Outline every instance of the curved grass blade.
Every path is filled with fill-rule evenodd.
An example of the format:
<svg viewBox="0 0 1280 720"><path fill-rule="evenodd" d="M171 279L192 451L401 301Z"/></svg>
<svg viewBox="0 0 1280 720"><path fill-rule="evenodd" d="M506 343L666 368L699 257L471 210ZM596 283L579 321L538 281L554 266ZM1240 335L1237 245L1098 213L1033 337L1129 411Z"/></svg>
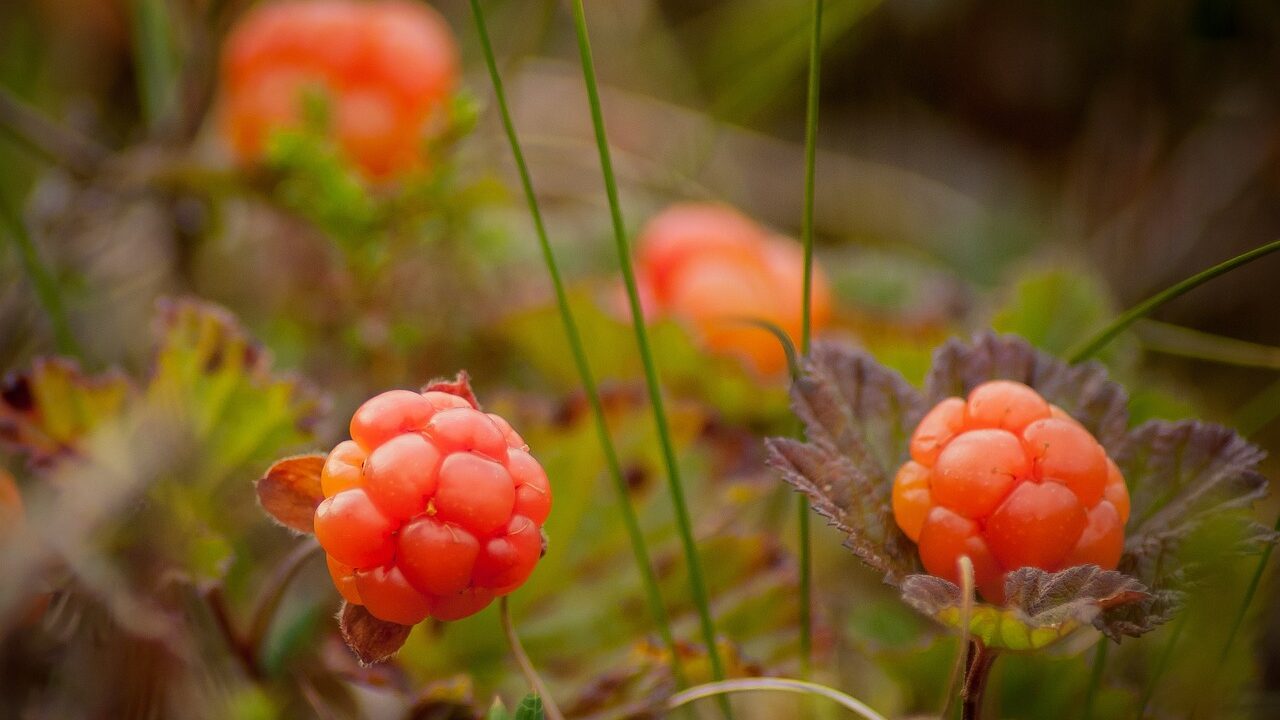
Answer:
<svg viewBox="0 0 1280 720"><path fill-rule="evenodd" d="M1097 334L1068 355L1070 362L1078 363L1090 358L1122 331L1160 306L1221 275L1280 249L1280 239L1249 251L1198 273L1154 295L1124 312Z"/></svg>
<svg viewBox="0 0 1280 720"><path fill-rule="evenodd" d="M865 720L887 720L860 700L827 686L805 681L785 678L773 678L759 677L717 682L697 686L671 697L667 704L667 709L675 709L700 699L734 693L756 691L769 691L798 693L825 698L849 710Z"/></svg>
<svg viewBox="0 0 1280 720"><path fill-rule="evenodd" d="M673 673L682 688L687 684L669 620L661 596L657 579L636 512L631 502L627 482L606 422L604 409L595 379L588 362L580 332L573 316L558 263L551 245L526 161L515 129L484 16L479 0L471 0L471 6L485 60L493 86L503 127L508 139L543 257L554 289L558 309L573 358L592 412L597 435L618 500L619 507L641 578L649 608L663 642L671 656Z"/></svg>

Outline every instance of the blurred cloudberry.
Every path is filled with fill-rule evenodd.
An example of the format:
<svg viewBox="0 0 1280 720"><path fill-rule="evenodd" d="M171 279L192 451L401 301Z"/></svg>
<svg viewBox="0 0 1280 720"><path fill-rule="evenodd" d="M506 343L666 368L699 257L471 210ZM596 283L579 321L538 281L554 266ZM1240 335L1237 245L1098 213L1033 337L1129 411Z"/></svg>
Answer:
<svg viewBox="0 0 1280 720"><path fill-rule="evenodd" d="M422 143L428 122L443 108L457 81L459 60L455 40L443 17L425 4L406 0L315 0L308 2L289 0L261 5L245 14L229 34L222 59L222 82L224 94L223 131L238 157L249 163L260 157L270 131L300 122L307 91L320 91L329 103L331 129L343 150L370 178L381 179L410 170L422 161Z"/></svg>
<svg viewBox="0 0 1280 720"><path fill-rule="evenodd" d="M917 544L922 562L929 573L958 582L957 559L967 554L973 562L977 589L989 601L1002 603L1004 573L1027 565L1052 572L1082 563L1114 570L1120 558L1130 502L1123 476L1085 427L1022 383L998 380L975 387L966 399L950 398L939 403L919 423L910 441L910 460L900 468L894 482L892 498L894 516L901 530Z"/></svg>
<svg viewBox="0 0 1280 720"><path fill-rule="evenodd" d="M642 297L648 313L673 316L690 324L710 350L739 357L763 375L775 375L786 368L786 354L776 339L764 329L741 322L745 319L764 320L782 329L798 344L802 327L803 255L801 246L788 238L772 235L752 220L726 205L707 203L674 204L650 220L638 238L638 275ZM815 333L830 320L832 300L825 274L815 264L813 278L811 320Z"/></svg>
<svg viewBox="0 0 1280 720"><path fill-rule="evenodd" d="M541 555L541 526L551 510L551 491L545 472L506 419L479 411L462 397L439 391L392 390L371 398L355 412L350 427L351 440L340 443L329 453L320 478L325 499L316 510L313 529L327 556L329 570L336 588L348 602L363 605L379 619L410 625L429 617L451 621L479 612L496 597L512 592L526 581Z"/></svg>

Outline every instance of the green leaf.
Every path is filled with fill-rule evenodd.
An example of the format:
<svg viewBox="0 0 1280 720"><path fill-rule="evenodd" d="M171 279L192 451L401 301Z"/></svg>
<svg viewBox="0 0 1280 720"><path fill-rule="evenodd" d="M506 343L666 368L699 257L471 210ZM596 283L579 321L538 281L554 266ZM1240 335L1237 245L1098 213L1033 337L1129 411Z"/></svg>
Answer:
<svg viewBox="0 0 1280 720"><path fill-rule="evenodd" d="M499 697L495 697L493 702L485 716L485 720L510 720L510 715Z"/></svg>
<svg viewBox="0 0 1280 720"><path fill-rule="evenodd" d="M809 497L813 509L848 536L844 545L893 584L920 568L914 547L894 522L890 498L893 473L907 459L910 436L924 411L922 396L898 374L880 365L862 351L832 343L819 343L803 363L804 372L792 388L793 407L805 426L807 443L779 437L766 440L770 465L781 472L782 478Z"/></svg>
<svg viewBox="0 0 1280 720"><path fill-rule="evenodd" d="M1016 283L1009 297L992 318L992 328L999 332L1018 335L1040 349L1056 355L1065 355L1081 337L1088 337L1103 327L1117 312L1104 284L1094 275L1075 270L1051 268L1026 274Z"/></svg>
<svg viewBox="0 0 1280 720"><path fill-rule="evenodd" d="M1041 649L1063 638L1083 626L1097 623L1103 611L1145 601L1151 597L1140 582L1119 572L1102 570L1094 565L1084 565L1053 573L1027 567L1007 574L1005 584L1007 601L1003 608L979 602L974 605L970 617L970 633L988 647L1005 650L1026 651ZM962 595L959 587L948 581L930 575L912 575L902 583L903 600L921 612L949 627L958 628L962 617Z"/></svg>
<svg viewBox="0 0 1280 720"><path fill-rule="evenodd" d="M544 720L543 704L541 698L535 693L530 693L523 698L514 715L514 720Z"/></svg>

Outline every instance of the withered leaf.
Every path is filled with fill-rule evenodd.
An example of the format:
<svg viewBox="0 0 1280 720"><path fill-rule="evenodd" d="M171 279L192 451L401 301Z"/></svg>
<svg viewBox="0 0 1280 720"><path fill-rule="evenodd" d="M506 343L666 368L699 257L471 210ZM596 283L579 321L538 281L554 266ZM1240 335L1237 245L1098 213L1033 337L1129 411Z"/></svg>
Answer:
<svg viewBox="0 0 1280 720"><path fill-rule="evenodd" d="M906 575L919 570L915 549L893 520L891 504L892 478L898 466L907 459L910 435L924 412L922 397L900 375L878 364L863 351L832 343L819 343L802 364L803 372L792 387L793 408L804 423L807 442L775 437L766 441L770 465L780 471L784 479L809 498L812 508L848 536L844 545L895 585Z"/></svg>
<svg viewBox="0 0 1280 720"><path fill-rule="evenodd" d="M925 383L925 394L930 407L948 397L964 397L977 385L992 379L1014 380L1032 387L1050 402L1059 406L1084 425L1112 455L1124 438L1128 420L1126 391L1118 384L1108 379L1104 366L1095 361L1073 365L1039 350L1020 337L985 332L976 335L969 344L952 338L935 352L932 366Z"/></svg>
<svg viewBox="0 0 1280 720"><path fill-rule="evenodd" d="M1005 579L1006 605L1001 607L976 602L970 616L970 632L988 646L1011 650L1032 650L1044 647L1064 637L1084 625L1091 623L1105 631L1103 616L1106 611L1149 601L1152 597L1138 580L1118 572L1103 570L1095 565L1083 565L1052 573L1029 567L1010 572ZM959 587L944 579L926 575L911 575L902 584L902 598L919 611L951 627L958 627L961 621L962 596Z"/></svg>
<svg viewBox="0 0 1280 720"><path fill-rule="evenodd" d="M88 434L104 422L118 418L133 395L133 386L123 374L116 370L93 376L84 373L75 361L60 357L34 359L29 372L8 374L0 385L0 443L26 455L36 466L46 466L61 456L74 452Z"/></svg>
<svg viewBox="0 0 1280 720"><path fill-rule="evenodd" d="M385 661L398 652L407 639L412 629L411 627L381 620L373 616L363 606L344 603L339 612L339 629L345 641L362 665L369 665Z"/></svg>
<svg viewBox="0 0 1280 720"><path fill-rule="evenodd" d="M471 386L469 374L464 370L460 370L452 381L446 378L436 378L427 383L421 388L422 392L438 391L456 395L466 400L477 409L481 409L480 405Z"/></svg>
<svg viewBox="0 0 1280 720"><path fill-rule="evenodd" d="M321 473L326 457L322 454L310 454L285 458L274 463L256 484L257 495L262 508L282 525L299 532L309 534L313 532L313 520L316 508L324 500L321 488Z"/></svg>
<svg viewBox="0 0 1280 720"><path fill-rule="evenodd" d="M1129 486L1132 508L1122 567L1155 586L1165 586L1159 569L1173 566L1162 561L1191 532L1209 517L1232 518L1239 522L1240 552L1255 552L1276 540L1275 533L1242 512L1267 493L1267 479L1255 470L1265 453L1230 429L1193 420L1175 422L1151 421L1133 429L1114 457Z"/></svg>

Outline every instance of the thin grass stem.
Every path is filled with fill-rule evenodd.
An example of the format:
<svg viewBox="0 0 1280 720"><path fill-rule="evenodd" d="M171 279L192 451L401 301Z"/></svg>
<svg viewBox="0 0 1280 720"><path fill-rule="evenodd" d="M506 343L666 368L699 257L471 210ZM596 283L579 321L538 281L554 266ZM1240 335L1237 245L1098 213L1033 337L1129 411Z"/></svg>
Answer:
<svg viewBox="0 0 1280 720"><path fill-rule="evenodd" d="M725 674L718 646L707 593L677 458L668 423L659 379L648 336L631 259L605 127L584 9L582 0L573 0L573 10L575 30L605 188L609 205L615 244L630 306L633 328L642 363L654 421L661 447L676 521L686 562L692 598L698 614L702 634L714 678L721 681ZM728 702L723 702L722 709L729 716Z"/></svg>
<svg viewBox="0 0 1280 720"><path fill-rule="evenodd" d="M38 299L48 317L53 332L55 345L59 353L65 355L79 355L79 347L71 330L61 290L55 276L43 262L18 212L10 206L5 198L0 197L0 230L10 235L18 249L22 265L34 288Z"/></svg>
<svg viewBox="0 0 1280 720"><path fill-rule="evenodd" d="M513 122L483 11L478 0L470 1L483 53L493 86L500 116L512 153L540 247L554 290L558 309L569 346L593 415L597 435L617 497L619 507L641 578L649 608L664 644L671 657L672 669L681 688L687 685L668 616L662 600L657 578L636 512L631 502L628 486L607 423L604 409L593 373L588 362L580 332L573 314L558 263L550 242L526 160Z"/></svg>
<svg viewBox="0 0 1280 720"><path fill-rule="evenodd" d="M537 672L524 649L515 630L511 617L509 604L509 596L503 596L499 601L500 617L503 631L513 657L530 687L542 700L545 714L548 720L565 720L563 715L545 683Z"/></svg>
<svg viewBox="0 0 1280 720"><path fill-rule="evenodd" d="M667 708L671 710L701 699L733 693L760 691L789 692L821 697L832 701L867 720L886 720L883 716L858 699L824 685L800 680L784 678L746 678L705 684L694 687L673 696L667 701Z"/></svg>
<svg viewBox="0 0 1280 720"><path fill-rule="evenodd" d="M821 42L823 0L812 0L812 31L810 43L805 136L804 205L802 215L802 238L804 258L802 293L801 352L807 356L811 346L811 309L812 299L816 142L819 107ZM807 678L811 676L812 654L812 559L811 521L807 499L801 494L797 499L800 575L799 580L800 624L800 659L802 676Z"/></svg>

